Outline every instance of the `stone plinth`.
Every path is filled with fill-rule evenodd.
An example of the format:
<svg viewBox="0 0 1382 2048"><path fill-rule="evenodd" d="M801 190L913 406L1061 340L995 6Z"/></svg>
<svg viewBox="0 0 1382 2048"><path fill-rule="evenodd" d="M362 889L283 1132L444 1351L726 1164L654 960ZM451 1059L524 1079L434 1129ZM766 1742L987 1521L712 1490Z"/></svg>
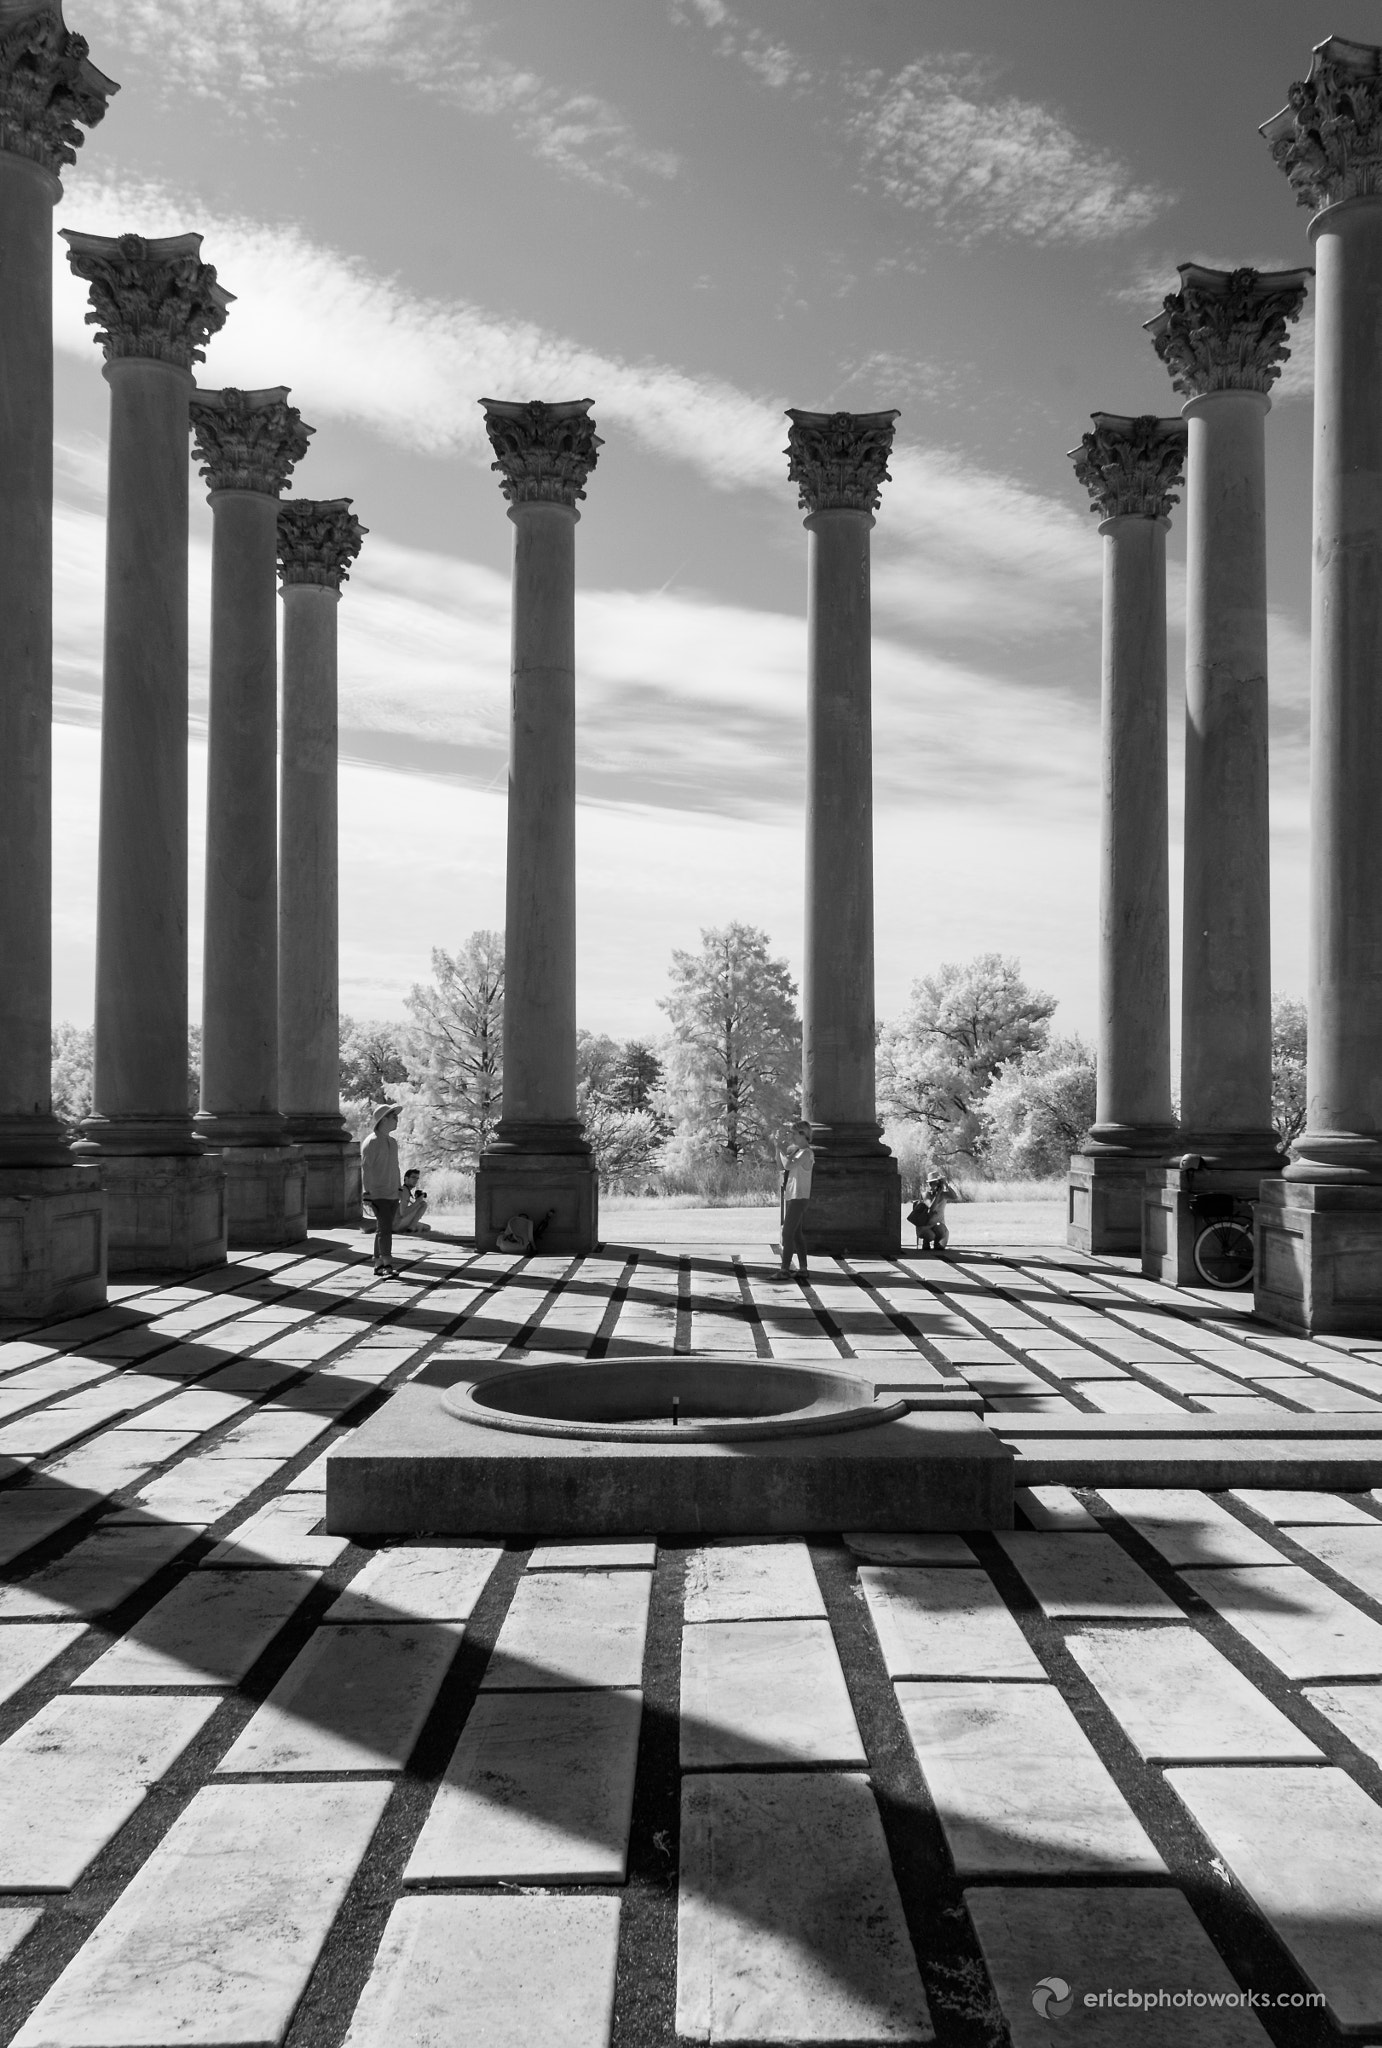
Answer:
<svg viewBox="0 0 1382 2048"><path fill-rule="evenodd" d="M1178 1164L1149 1170L1144 1178L1142 1241L1142 1272L1171 1286L1201 1287L1205 1284L1194 1263L1193 1249L1196 1236L1210 1219L1192 1212L1191 1201L1197 1196L1227 1194L1255 1203L1262 1180L1261 1168L1236 1169L1208 1165L1186 1172Z"/></svg>
<svg viewBox="0 0 1382 2048"><path fill-rule="evenodd" d="M299 1146L288 1144L261 1146L238 1143L215 1156L225 1175L227 1237L230 1245L245 1248L278 1246L300 1242L308 1230L308 1166Z"/></svg>
<svg viewBox="0 0 1382 2048"><path fill-rule="evenodd" d="M1067 1181L1067 1244L1086 1253L1137 1256L1142 1248L1143 1206L1148 1170L1162 1166L1162 1157L1113 1152L1072 1154Z"/></svg>
<svg viewBox="0 0 1382 2048"><path fill-rule="evenodd" d="M100 1163L108 1216L108 1264L110 1273L179 1273L225 1263L227 1239L226 1178L219 1155L125 1154L102 1152Z"/></svg>
<svg viewBox="0 0 1382 2048"><path fill-rule="evenodd" d="M1382 1335L1382 1185L1310 1183L1274 1178L1262 1181L1255 1222L1256 1256L1254 1303L1256 1314L1279 1326L1306 1334Z"/></svg>
<svg viewBox="0 0 1382 2048"><path fill-rule="evenodd" d="M362 1217L360 1144L348 1137L316 1137L289 1116L288 1133L294 1148L301 1153L306 1173L306 1213L309 1230L360 1224Z"/></svg>
<svg viewBox="0 0 1382 2048"><path fill-rule="evenodd" d="M475 1231L478 1250L492 1250L509 1217L519 1213L530 1216L536 1228L551 1211L551 1218L535 1248L543 1254L590 1252L598 1243L598 1175L589 1158L578 1153L516 1151L509 1153L492 1149L481 1155L475 1178Z"/></svg>
<svg viewBox="0 0 1382 2048"><path fill-rule="evenodd" d="M600 1441L511 1433L465 1423L447 1411L440 1387L413 1385L402 1388L330 1458L327 1470L327 1528L335 1534L596 1536L838 1533L839 1529L954 1530L1013 1526L1013 1457L984 1424L966 1414L907 1416L848 1433L680 1445Z"/></svg>
<svg viewBox="0 0 1382 2048"><path fill-rule="evenodd" d="M107 1295L106 1212L100 1170L94 1166L11 1168L0 1175L0 1319L44 1319L104 1304Z"/></svg>
<svg viewBox="0 0 1382 2048"><path fill-rule="evenodd" d="M901 1177L896 1160L880 1147L877 1155L851 1155L818 1149L806 1224L807 1253L897 1256L901 1248Z"/></svg>

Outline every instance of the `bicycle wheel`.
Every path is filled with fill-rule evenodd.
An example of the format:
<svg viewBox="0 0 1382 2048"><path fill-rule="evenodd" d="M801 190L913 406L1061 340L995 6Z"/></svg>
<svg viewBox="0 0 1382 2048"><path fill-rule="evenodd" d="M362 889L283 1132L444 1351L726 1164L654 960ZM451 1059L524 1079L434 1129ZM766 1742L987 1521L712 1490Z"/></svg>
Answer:
<svg viewBox="0 0 1382 2048"><path fill-rule="evenodd" d="M1254 1267L1254 1241L1251 1226L1238 1218L1223 1218L1209 1223L1195 1239L1193 1255L1196 1268L1204 1283L1216 1288L1235 1289L1246 1286L1251 1280Z"/></svg>

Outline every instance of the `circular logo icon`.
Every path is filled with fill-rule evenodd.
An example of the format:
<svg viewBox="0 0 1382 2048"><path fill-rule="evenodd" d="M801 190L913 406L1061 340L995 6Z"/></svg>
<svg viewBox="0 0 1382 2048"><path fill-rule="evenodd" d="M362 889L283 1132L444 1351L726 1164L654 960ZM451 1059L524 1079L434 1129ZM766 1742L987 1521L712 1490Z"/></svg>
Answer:
<svg viewBox="0 0 1382 2048"><path fill-rule="evenodd" d="M1036 1986L1032 1994L1032 2004L1038 2015L1048 2020L1064 2016L1070 2011L1073 2003L1073 1994L1067 1982L1055 1976L1041 1980Z"/></svg>

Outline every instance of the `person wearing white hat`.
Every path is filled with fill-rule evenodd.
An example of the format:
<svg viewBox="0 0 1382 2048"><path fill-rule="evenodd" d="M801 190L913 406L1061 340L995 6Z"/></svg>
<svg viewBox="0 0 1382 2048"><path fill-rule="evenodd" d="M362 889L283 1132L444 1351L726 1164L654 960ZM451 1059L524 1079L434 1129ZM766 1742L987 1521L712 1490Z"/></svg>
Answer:
<svg viewBox="0 0 1382 2048"><path fill-rule="evenodd" d="M396 1274L399 1270L392 1259L392 1235L402 1189L399 1155L394 1133L398 1120L396 1105L383 1103L372 1114L370 1135L363 1144L361 1152L363 1195L373 1209L376 1221L374 1252L374 1272L380 1276Z"/></svg>

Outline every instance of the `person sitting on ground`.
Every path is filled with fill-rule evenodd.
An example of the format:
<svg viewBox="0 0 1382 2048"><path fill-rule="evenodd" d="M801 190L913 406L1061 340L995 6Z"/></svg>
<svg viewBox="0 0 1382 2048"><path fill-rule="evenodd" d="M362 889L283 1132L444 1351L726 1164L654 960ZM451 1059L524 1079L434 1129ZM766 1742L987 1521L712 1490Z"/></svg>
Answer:
<svg viewBox="0 0 1382 2048"><path fill-rule="evenodd" d="M779 1254L782 1276L789 1275L794 1252L798 1261L799 1279L808 1279L807 1254L804 1223L811 1193L814 1153L810 1143L811 1127L809 1121L803 1119L781 1127L777 1144L777 1155L782 1171L782 1239L772 1248Z"/></svg>
<svg viewBox="0 0 1382 2048"><path fill-rule="evenodd" d="M375 1215L374 1273L381 1276L394 1276L401 1270L392 1259L392 1239L402 1186L397 1143L393 1134L398 1122L398 1111L395 1105L384 1102L372 1113L370 1133L361 1149L362 1193Z"/></svg>
<svg viewBox="0 0 1382 2048"><path fill-rule="evenodd" d="M422 1234L430 1234L431 1226L422 1220L428 1205L428 1195L419 1188L420 1174L419 1169L409 1169L404 1174L399 1208L395 1224L396 1230Z"/></svg>
<svg viewBox="0 0 1382 2048"><path fill-rule="evenodd" d="M947 1199L958 1198L957 1191L940 1171L932 1170L926 1177L922 1196L909 1212L908 1219L916 1229L918 1246L923 1249L943 1251L948 1247L949 1235L945 1218Z"/></svg>

